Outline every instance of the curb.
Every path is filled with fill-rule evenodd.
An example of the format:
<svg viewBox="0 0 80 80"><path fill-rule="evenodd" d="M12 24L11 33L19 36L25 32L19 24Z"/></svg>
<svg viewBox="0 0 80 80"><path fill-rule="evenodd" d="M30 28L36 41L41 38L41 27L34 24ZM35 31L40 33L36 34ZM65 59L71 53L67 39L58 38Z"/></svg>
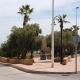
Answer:
<svg viewBox="0 0 80 80"><path fill-rule="evenodd" d="M53 72L41 71L37 71L28 69L22 68L24 67L15 66L14 64L10 64L10 66L19 70L29 73L42 74L75 74L75 72Z"/></svg>
<svg viewBox="0 0 80 80"><path fill-rule="evenodd" d="M77 74L74 72L52 72L42 71L38 71L27 69L26 69L22 67L20 67L10 63L0 63L1 64L5 66L9 66L13 68L15 68L21 71L29 73L40 74Z"/></svg>
<svg viewBox="0 0 80 80"><path fill-rule="evenodd" d="M8 63L4 63L0 62L0 64L4 65L5 66L10 66L12 64Z"/></svg>

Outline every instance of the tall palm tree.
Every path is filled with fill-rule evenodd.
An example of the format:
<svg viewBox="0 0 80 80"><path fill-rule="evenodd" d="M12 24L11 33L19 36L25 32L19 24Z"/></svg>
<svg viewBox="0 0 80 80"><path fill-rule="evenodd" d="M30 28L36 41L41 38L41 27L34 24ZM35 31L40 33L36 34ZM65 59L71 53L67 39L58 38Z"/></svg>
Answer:
<svg viewBox="0 0 80 80"><path fill-rule="evenodd" d="M30 5L25 5L24 7L24 5L20 8L18 13L24 16L23 27L26 26L27 22L30 20L29 15L33 12L33 8L30 8Z"/></svg>
<svg viewBox="0 0 80 80"><path fill-rule="evenodd" d="M64 13L62 17L60 14L57 18L58 22L60 25L61 37L61 42L60 55L61 61L60 62L62 65L64 56L63 54L63 50L62 39L62 34L63 28L63 24L68 22L69 21L65 21L65 19L67 15L65 14Z"/></svg>

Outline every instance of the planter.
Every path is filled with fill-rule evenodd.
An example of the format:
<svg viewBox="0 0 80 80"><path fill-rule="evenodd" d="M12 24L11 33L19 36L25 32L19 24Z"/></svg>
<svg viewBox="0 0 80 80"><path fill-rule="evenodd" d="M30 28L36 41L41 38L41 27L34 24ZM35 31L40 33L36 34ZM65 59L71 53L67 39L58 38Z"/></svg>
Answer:
<svg viewBox="0 0 80 80"><path fill-rule="evenodd" d="M71 61L71 57L69 55L68 57L68 61L70 62Z"/></svg>
<svg viewBox="0 0 80 80"><path fill-rule="evenodd" d="M60 62L60 59L56 58L55 57L54 62Z"/></svg>
<svg viewBox="0 0 80 80"><path fill-rule="evenodd" d="M19 63L27 65L31 65L35 62L34 61L33 59L23 59L19 60Z"/></svg>
<svg viewBox="0 0 80 80"><path fill-rule="evenodd" d="M40 56L40 60L46 60L46 55L45 54L41 54Z"/></svg>
<svg viewBox="0 0 80 80"><path fill-rule="evenodd" d="M46 55L47 59L51 59L51 55L47 55L47 57Z"/></svg>
<svg viewBox="0 0 80 80"><path fill-rule="evenodd" d="M2 57L0 57L0 62L7 63L8 62L8 58Z"/></svg>
<svg viewBox="0 0 80 80"><path fill-rule="evenodd" d="M17 59L9 59L9 63L16 64L20 63L19 62L19 60Z"/></svg>
<svg viewBox="0 0 80 80"><path fill-rule="evenodd" d="M9 59L11 58L0 57L0 62L7 63L16 64L20 64L31 65L35 62L34 61L33 59L21 59L13 58Z"/></svg>
<svg viewBox="0 0 80 80"><path fill-rule="evenodd" d="M63 63L61 64L66 65L68 61L68 59L67 58L64 58Z"/></svg>

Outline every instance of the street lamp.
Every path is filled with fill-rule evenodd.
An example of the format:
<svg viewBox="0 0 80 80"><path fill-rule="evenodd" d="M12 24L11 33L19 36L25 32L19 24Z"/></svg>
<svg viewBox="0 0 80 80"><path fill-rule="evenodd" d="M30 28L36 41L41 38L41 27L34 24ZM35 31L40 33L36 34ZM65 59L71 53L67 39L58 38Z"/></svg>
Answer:
<svg viewBox="0 0 80 80"><path fill-rule="evenodd" d="M51 50L52 48L51 53L52 65L51 66L53 69L54 65L54 0L52 0L52 43L51 46L52 46Z"/></svg>
<svg viewBox="0 0 80 80"><path fill-rule="evenodd" d="M78 39L78 31L76 30L76 36L75 49L75 73L77 73L77 51ZM80 7L76 7L76 27L77 29L77 11L79 8Z"/></svg>

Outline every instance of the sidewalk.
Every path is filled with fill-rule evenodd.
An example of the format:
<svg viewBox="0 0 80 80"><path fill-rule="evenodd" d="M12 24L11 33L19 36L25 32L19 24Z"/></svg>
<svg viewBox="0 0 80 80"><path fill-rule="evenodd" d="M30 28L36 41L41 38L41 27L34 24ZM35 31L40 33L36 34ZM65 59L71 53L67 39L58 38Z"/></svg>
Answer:
<svg viewBox="0 0 80 80"><path fill-rule="evenodd" d="M29 65L17 64L11 64L11 66L20 70L31 73L47 73L45 74L50 73L52 74L53 72L54 74L59 73L75 73L75 59L73 59L75 58L71 59L71 61L66 64L68 65L62 65L59 63L54 63L54 68L51 68L51 64L52 64L50 60L44 60L46 61L42 60L44 61L37 59L36 59L34 64L33 65ZM77 66L78 70L77 68L78 72L80 72L80 60L78 56L78 68Z"/></svg>

